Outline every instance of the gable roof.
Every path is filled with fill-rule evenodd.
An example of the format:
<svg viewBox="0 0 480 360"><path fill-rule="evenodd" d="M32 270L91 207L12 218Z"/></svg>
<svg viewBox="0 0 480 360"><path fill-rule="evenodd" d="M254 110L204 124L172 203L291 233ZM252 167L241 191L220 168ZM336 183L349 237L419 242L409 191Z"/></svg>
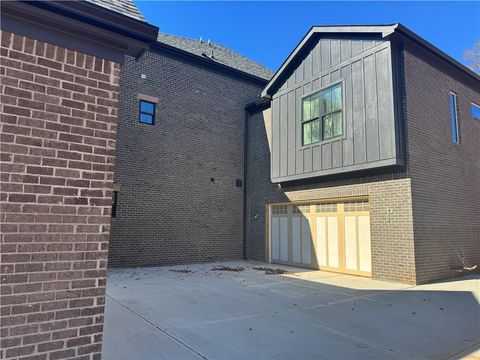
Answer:
<svg viewBox="0 0 480 360"><path fill-rule="evenodd" d="M292 63L299 57L302 50L316 34L379 34L383 38L391 35L394 33L398 33L416 42L434 53L445 61L453 65L463 72L477 80L480 81L480 76L467 67L451 57L404 26L398 23L394 24L382 25L369 25L371 26L357 25L329 26L313 26L302 39L273 76L262 92L262 97L267 97L270 95L269 91L281 80L282 76L288 69L292 67Z"/></svg>
<svg viewBox="0 0 480 360"><path fill-rule="evenodd" d="M126 16L128 16L138 20L146 22L145 18L143 16L137 7L132 0L86 0L86 1L103 7Z"/></svg>
<svg viewBox="0 0 480 360"><path fill-rule="evenodd" d="M193 55L211 63L224 66L249 75L265 81L269 81L273 74L273 72L267 68L242 55L231 50L219 44L211 42L207 42L163 33L159 33L157 40L159 44L175 48Z"/></svg>

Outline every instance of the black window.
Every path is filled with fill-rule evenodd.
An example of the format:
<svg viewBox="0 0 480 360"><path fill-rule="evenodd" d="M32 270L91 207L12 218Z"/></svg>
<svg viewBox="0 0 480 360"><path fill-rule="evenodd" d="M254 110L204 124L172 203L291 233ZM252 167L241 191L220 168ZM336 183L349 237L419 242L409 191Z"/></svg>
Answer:
<svg viewBox="0 0 480 360"><path fill-rule="evenodd" d="M140 124L141 123L152 125L154 124L155 110L155 103L149 102L144 100L140 100L139 117Z"/></svg>
<svg viewBox="0 0 480 360"><path fill-rule="evenodd" d="M450 95L450 104L451 118L452 140L453 143L460 143L459 132L458 114L457 109L457 96L454 92L450 92L449 97Z"/></svg>
<svg viewBox="0 0 480 360"><path fill-rule="evenodd" d="M342 135L343 131L342 110L343 106L342 95L342 87L340 83L320 91L303 99L302 104L302 123L303 145L305 145L332 138Z"/></svg>

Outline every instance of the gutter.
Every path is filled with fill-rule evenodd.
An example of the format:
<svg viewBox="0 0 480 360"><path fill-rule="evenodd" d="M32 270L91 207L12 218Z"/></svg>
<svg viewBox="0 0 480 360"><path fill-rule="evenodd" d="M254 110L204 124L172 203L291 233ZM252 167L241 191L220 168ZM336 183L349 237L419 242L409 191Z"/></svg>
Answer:
<svg viewBox="0 0 480 360"><path fill-rule="evenodd" d="M247 205L248 199L248 186L247 182L248 172L248 150L249 138L248 134L249 126L249 118L251 114L254 114L264 110L270 107L271 98L267 97L261 97L255 101L250 103L245 106L244 138L244 172L243 179L244 177L243 200L243 254L244 260L247 260L247 235L246 231L247 227L247 221L248 209Z"/></svg>
<svg viewBox="0 0 480 360"><path fill-rule="evenodd" d="M247 261L247 234L246 230L247 226L247 203L248 199L247 194L247 178L248 174L247 170L248 158L248 139L249 141L248 132L248 124L249 112L245 109L244 134L244 150L243 183L243 228L242 226L243 232L242 236L243 238L243 259Z"/></svg>

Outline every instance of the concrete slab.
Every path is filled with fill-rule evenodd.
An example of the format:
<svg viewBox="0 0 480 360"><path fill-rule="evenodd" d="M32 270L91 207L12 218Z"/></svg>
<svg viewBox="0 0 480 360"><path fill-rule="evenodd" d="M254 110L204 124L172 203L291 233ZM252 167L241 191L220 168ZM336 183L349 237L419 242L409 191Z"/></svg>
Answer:
<svg viewBox="0 0 480 360"><path fill-rule="evenodd" d="M107 298L106 305L106 313L108 313L108 321L105 322L104 329L104 333L108 335L103 337L103 343L102 358L115 360L150 359L200 359L202 358L180 343L137 315L131 312L111 298Z"/></svg>
<svg viewBox="0 0 480 360"><path fill-rule="evenodd" d="M212 271L219 263L172 267L110 270L108 278L103 354L103 359L111 360L124 359L293 359L327 358L332 359L410 358L427 359L453 358L474 354L480 347L480 276L470 276L439 283L413 287L346 275L279 266L241 262L221 263L231 268L242 267L243 271ZM267 275L262 271L254 270L259 266L287 269L290 273L283 275Z"/></svg>

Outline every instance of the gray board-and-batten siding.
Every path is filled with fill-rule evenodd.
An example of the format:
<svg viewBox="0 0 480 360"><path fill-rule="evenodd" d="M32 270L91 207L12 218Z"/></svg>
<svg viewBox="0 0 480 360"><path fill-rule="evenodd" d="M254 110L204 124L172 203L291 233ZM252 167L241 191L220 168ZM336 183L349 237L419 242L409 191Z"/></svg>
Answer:
<svg viewBox="0 0 480 360"><path fill-rule="evenodd" d="M390 42L382 39L351 39L330 37L321 38L308 48L301 60L287 75L288 76L272 97L272 147L271 178L274 183L395 165L403 165L400 147L400 134L398 130L395 107L392 56L392 47ZM301 101L303 97L336 83L342 83L343 107L343 134L339 137L303 146L301 130Z"/></svg>

